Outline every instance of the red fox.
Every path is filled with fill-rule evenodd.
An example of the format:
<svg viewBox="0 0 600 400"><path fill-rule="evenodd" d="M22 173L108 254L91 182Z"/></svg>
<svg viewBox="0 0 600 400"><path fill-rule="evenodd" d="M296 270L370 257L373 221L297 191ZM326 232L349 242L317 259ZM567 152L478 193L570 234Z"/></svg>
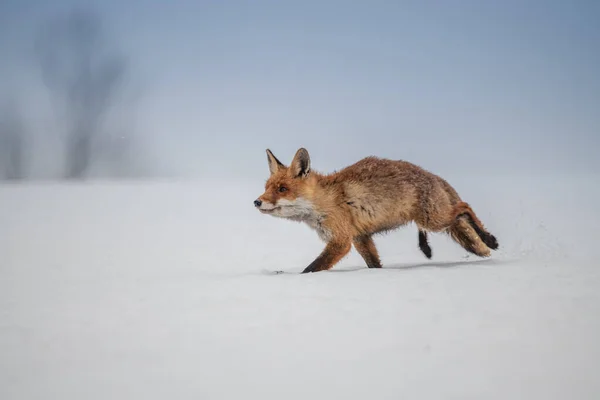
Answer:
<svg viewBox="0 0 600 400"><path fill-rule="evenodd" d="M482 257L490 257L490 251L498 248L497 239L487 231L472 209L444 179L408 161L382 159L371 155L339 171L329 174L322 174L312 170L308 151L301 147L296 153L289 167L281 163L270 150L266 150L270 175L265 186L265 192L254 201L254 206L262 213L305 223L315 230L326 245L321 254L301 272L316 272L330 269L350 252L352 244L364 260L368 268L381 268L382 264L372 238L374 234L387 232L412 222L417 225L419 246L426 258L431 258L432 252L426 232L445 232L467 251Z"/></svg>

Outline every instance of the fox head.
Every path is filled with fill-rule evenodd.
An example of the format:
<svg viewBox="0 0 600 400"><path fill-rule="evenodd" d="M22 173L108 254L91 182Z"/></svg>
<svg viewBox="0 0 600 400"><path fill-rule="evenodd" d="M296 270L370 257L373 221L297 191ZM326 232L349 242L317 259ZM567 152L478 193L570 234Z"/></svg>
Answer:
<svg viewBox="0 0 600 400"><path fill-rule="evenodd" d="M270 175L265 185L265 192L257 198L254 202L255 207L262 213L278 217L293 219L302 219L310 217L313 212L312 204L307 197L310 193L310 186L308 182L311 174L310 162L310 158L307 150L301 147L296 153L289 167L281 163L268 148L266 151Z"/></svg>

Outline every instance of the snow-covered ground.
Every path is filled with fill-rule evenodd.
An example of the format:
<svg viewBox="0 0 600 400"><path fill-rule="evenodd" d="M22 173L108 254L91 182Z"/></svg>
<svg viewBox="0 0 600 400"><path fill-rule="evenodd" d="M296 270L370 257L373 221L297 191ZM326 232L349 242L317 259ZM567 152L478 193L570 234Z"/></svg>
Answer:
<svg viewBox="0 0 600 400"><path fill-rule="evenodd" d="M368 270L355 251L330 272L297 275L321 250L323 245L308 227L257 213L251 202L262 192L265 175L252 182L174 182L0 185L0 399L469 399L600 399L600 282L598 176L446 176L499 240L501 249L490 259L465 258L465 252L443 235L432 235L433 260L429 261L418 250L416 229L412 225L376 239L385 266L380 270ZM277 270L292 272L278 275L264 273Z"/></svg>

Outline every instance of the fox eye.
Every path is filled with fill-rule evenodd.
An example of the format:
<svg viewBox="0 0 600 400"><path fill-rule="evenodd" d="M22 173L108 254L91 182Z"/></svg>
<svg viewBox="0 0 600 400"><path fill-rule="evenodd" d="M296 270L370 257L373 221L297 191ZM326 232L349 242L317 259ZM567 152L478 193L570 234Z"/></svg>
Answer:
<svg viewBox="0 0 600 400"><path fill-rule="evenodd" d="M278 190L279 192L283 192L287 191L287 188L284 186L280 186Z"/></svg>

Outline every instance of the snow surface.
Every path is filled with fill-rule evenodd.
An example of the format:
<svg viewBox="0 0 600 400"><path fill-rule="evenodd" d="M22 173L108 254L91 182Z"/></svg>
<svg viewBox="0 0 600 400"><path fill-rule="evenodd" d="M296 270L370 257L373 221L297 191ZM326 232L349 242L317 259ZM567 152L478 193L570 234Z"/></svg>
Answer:
<svg viewBox="0 0 600 400"><path fill-rule="evenodd" d="M490 259L465 258L465 252L443 235L432 235L433 260L427 260L418 250L416 228L412 225L376 239L385 266L380 270L368 270L355 250L332 271L303 275L297 274L321 251L323 244L307 226L259 214L251 203L263 190L264 176L253 182L174 182L0 185L0 399L374 399L600 399L600 258L596 253L599 236L599 176L464 176L446 176L500 241L501 249ZM277 270L289 272L277 275L267 273Z"/></svg>

